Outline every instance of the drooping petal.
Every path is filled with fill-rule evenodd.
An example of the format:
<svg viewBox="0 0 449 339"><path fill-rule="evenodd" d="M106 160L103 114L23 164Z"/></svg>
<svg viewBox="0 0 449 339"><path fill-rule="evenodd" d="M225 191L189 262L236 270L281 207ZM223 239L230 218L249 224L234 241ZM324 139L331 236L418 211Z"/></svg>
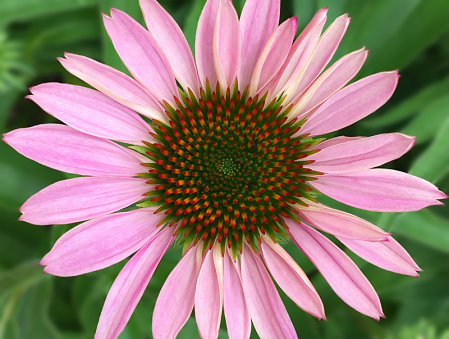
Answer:
<svg viewBox="0 0 449 339"><path fill-rule="evenodd" d="M347 255L327 238L317 231L303 224L299 225L289 219L284 219L289 227L289 232L292 239L296 244L313 263L323 276L338 296L346 303L361 313L378 320L384 316L381 307L380 301L374 289L370 283L360 270Z"/></svg>
<svg viewBox="0 0 449 339"><path fill-rule="evenodd" d="M350 21L347 14L344 14L336 19L328 28L321 37L317 45L315 50L304 69L286 91L286 94L289 98L289 100L295 100L318 76L323 70L332 58L346 31Z"/></svg>
<svg viewBox="0 0 449 339"><path fill-rule="evenodd" d="M241 61L238 74L239 88L243 89L249 84L256 64L267 42L272 34L278 26L280 14L280 0L247 0L243 9L240 20L242 48L241 51Z"/></svg>
<svg viewBox="0 0 449 339"><path fill-rule="evenodd" d="M353 239L372 241L384 241L388 239L389 234L381 229L365 220L354 215L325 206L325 205L308 202L308 207L297 209L302 219L318 229L335 236L341 236Z"/></svg>
<svg viewBox="0 0 449 339"><path fill-rule="evenodd" d="M206 78L213 89L217 81L217 76L214 63L214 52L213 48L214 44L214 31L217 15L219 4L221 0L207 0L200 17L197 28L195 44L195 53L198 72L202 86L206 88Z"/></svg>
<svg viewBox="0 0 449 339"><path fill-rule="evenodd" d="M365 260L383 269L401 274L413 276L420 276L416 271L422 271L403 247L394 239L390 236L386 242L374 242L350 239L342 237L337 237L343 244L356 254Z"/></svg>
<svg viewBox="0 0 449 339"><path fill-rule="evenodd" d="M178 91L173 71L169 62L163 51L153 36L138 23L127 14L112 7L111 12L111 17L104 15L104 24L117 52L132 75L138 81L155 96L158 101L162 103L164 100L170 103L174 102L173 97L178 97Z"/></svg>
<svg viewBox="0 0 449 339"><path fill-rule="evenodd" d="M242 283L245 297L251 318L255 328L260 337L268 339L286 339L297 338L295 330L289 316L281 299L271 278L258 255L256 254L245 244L243 247L243 253L241 257L242 273Z"/></svg>
<svg viewBox="0 0 449 339"><path fill-rule="evenodd" d="M325 319L324 307L318 294L310 281L304 272L294 260L280 245L273 242L268 236L264 236L261 245L261 252L267 266L273 277L282 289L300 308L318 318L319 319Z"/></svg>
<svg viewBox="0 0 449 339"><path fill-rule="evenodd" d="M297 17L293 17L284 22L274 31L263 50L257 62L251 79L251 83L249 93L252 96L266 85L276 74L283 64L287 57L297 30L298 22Z"/></svg>
<svg viewBox="0 0 449 339"><path fill-rule="evenodd" d="M344 128L365 117L375 111L388 101L396 88L399 77L397 71L378 73L364 78L342 89L330 98L313 112L308 119L301 130L302 134L310 133L311 136L322 135Z"/></svg>
<svg viewBox="0 0 449 339"><path fill-rule="evenodd" d="M346 55L336 62L316 79L308 89L301 95L299 100L293 107L289 114L291 116L299 118L303 116L323 102L334 94L344 86L357 74L367 58L368 52L363 48L361 49Z"/></svg>
<svg viewBox="0 0 449 339"><path fill-rule="evenodd" d="M268 88L272 94L273 97L278 97L290 84L298 76L313 52L319 40L321 32L326 21L327 8L323 8L318 11L296 40L290 50L286 60L276 76L269 83Z"/></svg>
<svg viewBox="0 0 449 339"><path fill-rule="evenodd" d="M148 124L139 117L136 113L99 92L88 88L68 84L54 83L46 83L30 88L32 95L27 97L40 106L43 110L70 126L80 131L94 136L123 142L133 144L141 144L141 140L148 140L149 132Z"/></svg>
<svg viewBox="0 0 449 339"><path fill-rule="evenodd" d="M186 91L190 88L198 97L199 93L199 80L194 59L192 53L183 33L179 26L169 13L155 0L140 0L140 4L145 21L148 29L159 44L167 57L177 79L181 85Z"/></svg>
<svg viewBox="0 0 449 339"><path fill-rule="evenodd" d="M229 0L220 0L214 32L213 49L214 62L218 81L224 90L231 86L236 78L240 60L240 50L241 46L240 37L240 28L237 14L235 8Z"/></svg>
<svg viewBox="0 0 449 339"><path fill-rule="evenodd" d="M427 181L409 174L389 169L372 169L368 170L350 173L322 175L317 177L316 181L311 182L312 186L321 192L338 201L357 208L373 211L384 212L396 212L415 211L431 205L439 205L443 204L437 199L445 199L447 196L434 185Z"/></svg>
<svg viewBox="0 0 449 339"><path fill-rule="evenodd" d="M220 325L222 309L222 301L218 277L214 262L213 251L208 251L203 261L199 274L196 286L195 299L195 316L201 338L206 339L217 339Z"/></svg>
<svg viewBox="0 0 449 339"><path fill-rule="evenodd" d="M415 138L401 133L390 133L388 134L382 134L371 137L362 138L353 140L347 140L347 142L337 144L323 148L318 152L304 159L316 161L312 164L308 165L309 169L325 173L341 173L354 172L368 169L379 166L401 157L412 148L415 142Z"/></svg>
<svg viewBox="0 0 449 339"><path fill-rule="evenodd" d="M144 179L137 178L95 177L78 177L57 182L43 189L31 197L24 203L20 209L22 215L19 220L28 222L37 225L67 224L92 219L112 213L117 211L141 200L144 193L151 190L151 186L146 184Z"/></svg>
<svg viewBox="0 0 449 339"><path fill-rule="evenodd" d="M251 320L244 296L240 274L239 265L237 261L234 263L229 253L227 252L224 256L224 311L229 339L248 339L251 331Z"/></svg>
<svg viewBox="0 0 449 339"><path fill-rule="evenodd" d="M113 68L86 57L69 53L65 53L65 59L61 58L58 59L66 70L114 100L135 111L150 118L162 121L168 121L163 109L154 97L141 85L136 81L127 75Z"/></svg>
<svg viewBox="0 0 449 339"><path fill-rule="evenodd" d="M157 225L164 215L154 214L154 208L149 209L145 208L121 213L116 213L91 220L77 226L60 237L51 250L42 260L40 264L46 266L44 271L53 275L62 276L76 276L108 267L124 259L138 250L150 240L158 230Z"/></svg>
<svg viewBox="0 0 449 339"><path fill-rule="evenodd" d="M188 251L169 275L162 288L157 299L153 314L152 331L154 339L168 339L175 338L190 316L195 302L195 289L198 274L197 269L197 259L196 246Z"/></svg>
<svg viewBox="0 0 449 339"><path fill-rule="evenodd" d="M135 254L128 262L121 271L114 282L109 292L102 310L94 339L116 339L123 330L142 296L153 274L161 259L173 241L173 235L174 227L163 230Z"/></svg>
<svg viewBox="0 0 449 339"><path fill-rule="evenodd" d="M141 163L138 156L134 156L131 150L129 150L109 140L101 139L78 131L68 126L56 124L44 124L26 128L16 129L4 135L4 141L21 154L37 162L49 167L66 172L81 175L131 177L142 171Z"/></svg>

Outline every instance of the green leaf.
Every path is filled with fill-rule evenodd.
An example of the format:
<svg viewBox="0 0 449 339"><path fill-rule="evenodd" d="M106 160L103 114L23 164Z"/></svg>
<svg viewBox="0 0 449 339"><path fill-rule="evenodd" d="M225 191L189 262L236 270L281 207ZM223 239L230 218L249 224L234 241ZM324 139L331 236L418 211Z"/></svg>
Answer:
<svg viewBox="0 0 449 339"><path fill-rule="evenodd" d="M195 320L193 317L190 317L180 332L178 336L179 339L198 339L200 338Z"/></svg>
<svg viewBox="0 0 449 339"><path fill-rule="evenodd" d="M19 96L21 92L21 91L9 88L9 90L8 91L4 93L0 93L0 133L2 133L6 131L6 122L8 118L9 112Z"/></svg>
<svg viewBox="0 0 449 339"><path fill-rule="evenodd" d="M341 46L339 53L341 55L360 48L364 46L374 54L378 51L382 51L384 45L393 34L397 32L420 2L420 0L380 0L367 2L351 0L347 5L346 8L352 18L351 24ZM375 62L375 58L370 58L366 61L368 66L371 62Z"/></svg>
<svg viewBox="0 0 449 339"><path fill-rule="evenodd" d="M326 26L328 26L339 16L345 13L346 13L346 8L348 1L349 0L318 0L318 4L317 8L321 8L328 7L328 14L327 16L328 18L326 22Z"/></svg>
<svg viewBox="0 0 449 339"><path fill-rule="evenodd" d="M0 26L16 21L22 21L53 13L54 13L92 6L96 5L96 0L69 0L71 1L63 0L2 0L1 4L0 19Z"/></svg>
<svg viewBox="0 0 449 339"><path fill-rule="evenodd" d="M449 154L448 150L449 142L449 114L445 122L441 127L433 142L419 158L414 163L409 172L410 173L434 183L438 182L442 178L449 172Z"/></svg>
<svg viewBox="0 0 449 339"><path fill-rule="evenodd" d="M207 0L195 0L192 8L186 19L185 25L183 29L184 33L193 53L195 53L195 40L197 25L203 8Z"/></svg>
<svg viewBox="0 0 449 339"><path fill-rule="evenodd" d="M300 32L308 23L310 21L317 10L317 5L316 0L304 0L300 1L294 1L293 3L293 7L294 13L298 18L298 28Z"/></svg>
<svg viewBox="0 0 449 339"><path fill-rule="evenodd" d="M19 265L21 263L41 256L44 251L48 249L48 245L47 234L49 234L50 229L43 227L39 227L18 221L20 213L17 211L7 209L0 207L1 222L0 235L0 266L9 267L13 267Z"/></svg>
<svg viewBox="0 0 449 339"><path fill-rule="evenodd" d="M100 39L101 31L101 26L97 8L89 8L78 11L72 12L62 16L53 16L38 21L29 29L29 33L26 37L25 44L27 54L31 55L40 49L46 48L50 45L70 44L86 40L95 40Z"/></svg>
<svg viewBox="0 0 449 339"><path fill-rule="evenodd" d="M401 132L410 135L415 135L417 144L426 142L432 139L441 126L449 116L449 94L439 99L434 102L425 109L418 115L407 125L403 128Z"/></svg>
<svg viewBox="0 0 449 339"><path fill-rule="evenodd" d="M446 0L427 0L420 2L401 27L383 44L382 48L372 51L369 62L364 69L363 74L368 74L383 70L387 70L403 68L416 58L418 54L433 43L444 33L449 29L449 20L447 20L447 14L449 10L449 2ZM396 15L400 15L401 9ZM391 1L391 3L396 3L396 1ZM386 22L381 23L386 25Z"/></svg>
<svg viewBox="0 0 449 339"><path fill-rule="evenodd" d="M28 198L39 190L59 179L63 177L59 172L49 169L30 160L17 153L8 145L1 143L0 146L0 206L16 209Z"/></svg>
<svg viewBox="0 0 449 339"><path fill-rule="evenodd" d="M401 122L419 113L433 102L449 93L449 77L444 78L444 79L426 87L417 93L399 103L398 105L379 116L373 114L373 117L361 122L365 127L374 128L381 128Z"/></svg>
<svg viewBox="0 0 449 339"><path fill-rule="evenodd" d="M44 274L41 266L39 266L39 260L31 260L33 261L26 262L12 269L8 270L2 271L0 275L0 298L6 294L11 293L15 289L26 289L31 285L41 280L50 277Z"/></svg>
<svg viewBox="0 0 449 339"><path fill-rule="evenodd" d="M40 283L33 286L25 292L21 298L17 314L14 318L14 322L17 334L14 338L21 339L27 339L31 338L40 339L60 339L61 337L56 328L49 318L48 313L48 309L52 291L51 279L45 279Z"/></svg>
<svg viewBox="0 0 449 339"><path fill-rule="evenodd" d="M397 218L394 227L394 232L401 234L404 236L449 254L449 220L445 219L426 209L420 211L404 213Z"/></svg>
<svg viewBox="0 0 449 339"><path fill-rule="evenodd" d="M1 272L0 277L0 339L7 339L48 338L58 338L54 335L54 329L49 323L47 316L42 312L37 311L33 306L48 309L49 298L40 290L37 295L45 300L35 304L33 301L35 296L31 295L40 286L47 286L50 281L50 276L44 274L42 268L38 264L37 259L24 263L12 269ZM29 332L31 327L33 331L32 335ZM39 334L41 328L45 334L43 333Z"/></svg>

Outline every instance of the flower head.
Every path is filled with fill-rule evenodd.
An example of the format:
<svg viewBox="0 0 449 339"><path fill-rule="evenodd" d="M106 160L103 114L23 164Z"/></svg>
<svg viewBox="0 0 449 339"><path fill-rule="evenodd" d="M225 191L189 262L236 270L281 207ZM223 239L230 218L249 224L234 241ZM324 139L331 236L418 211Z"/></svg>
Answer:
<svg viewBox="0 0 449 339"><path fill-rule="evenodd" d="M360 312L376 319L384 317L378 296L364 275L344 252L319 231L331 234L360 257L386 270L417 277L419 268L407 253L387 232L356 216L324 206L316 199L320 193L351 206L372 211L405 212L437 204L447 196L425 180L395 170L373 169L401 156L413 146L415 138L395 132L371 137L338 137L327 140L319 136L344 128L374 112L386 102L394 92L399 77L396 71L378 73L347 85L361 68L368 54L364 48L348 54L326 69L350 22L346 14L338 18L322 34L327 9L320 10L296 40L297 20L293 17L279 25L280 0L247 0L240 19L229 0L207 0L198 24L195 61L179 26L155 0L140 0L148 31L123 12L111 9L111 16L104 16L105 28L132 78L108 66L79 55L67 54L60 61L64 68L96 89L49 82L32 88L29 98L64 124L47 124L8 132L3 140L26 157L58 170L83 176L60 181L35 194L21 208L22 220L39 225L83 222L62 236L41 262L48 274L72 276L102 269L134 254L114 281L101 314L95 338L117 338L127 323L163 255L174 242L184 255L167 279L157 300L153 316L153 338L175 338L194 309L201 338L217 338L223 309L230 338L249 338L251 321L261 338L296 338L295 330L270 275L299 307L320 319L325 319L324 307L310 280L280 244L291 239L314 264L341 299Z"/></svg>

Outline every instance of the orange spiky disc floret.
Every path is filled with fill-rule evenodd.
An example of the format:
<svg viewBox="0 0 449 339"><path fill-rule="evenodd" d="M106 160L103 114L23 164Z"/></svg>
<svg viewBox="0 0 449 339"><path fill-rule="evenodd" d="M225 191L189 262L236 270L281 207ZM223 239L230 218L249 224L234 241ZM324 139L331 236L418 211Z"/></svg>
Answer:
<svg viewBox="0 0 449 339"><path fill-rule="evenodd" d="M139 206L159 206L156 213L165 212L166 216L160 224L171 226L179 222L178 243L184 243L184 248L203 240L206 246L217 241L234 248L241 248L242 239L250 240L255 245L259 233L268 234L275 240L275 232L285 237L283 218L293 217L296 211L291 205L304 203L301 197L313 200L311 187L306 183L319 174L304 167L310 162L300 160L317 151L311 149L315 141L298 134L303 121L287 120L287 110L282 111L282 100L276 99L267 104L264 97L248 97L246 89L242 94L236 85L231 93L230 88L221 95L218 84L215 92L208 85L197 99L193 93L183 94L183 103L176 99L176 108L166 103L166 113L170 120L169 125L154 120L152 125L155 132L151 135L158 141L153 143L145 142L145 153L151 161L142 165L151 169L140 175L149 179L148 183L156 186L147 194L149 199Z"/></svg>

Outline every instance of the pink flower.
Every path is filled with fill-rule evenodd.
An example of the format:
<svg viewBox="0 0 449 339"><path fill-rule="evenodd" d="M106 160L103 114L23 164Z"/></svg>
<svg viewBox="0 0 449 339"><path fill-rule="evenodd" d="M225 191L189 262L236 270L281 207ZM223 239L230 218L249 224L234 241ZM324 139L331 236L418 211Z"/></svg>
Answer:
<svg viewBox="0 0 449 339"><path fill-rule="evenodd" d="M365 137L315 138L353 124L381 107L393 94L399 77L396 71L378 73L347 85L361 68L368 54L363 48L347 55L325 70L350 23L347 15L340 16L322 33L327 9L320 10L296 40L297 20L293 17L279 25L280 0L248 0L239 19L230 0L208 0L199 21L196 40L196 63L179 26L155 0L140 0L148 31L123 12L112 8L110 17L104 16L105 27L115 47L133 78L84 56L69 54L59 61L70 72L96 89L49 82L32 88L29 98L64 124L46 124L5 133L4 141L28 158L58 170L84 176L60 181L33 195L21 208L21 220L38 225L83 222L62 236L41 262L47 273L59 276L74 276L104 268L133 255L112 285L100 317L95 338L117 338L124 328L166 250L175 242L183 247L184 256L171 273L159 294L153 314L153 338L175 338L194 310L201 338L217 338L223 309L230 339L248 338L252 323L261 338L298 338L270 275L298 306L321 320L326 317L319 295L303 271L277 241L290 238L313 263L344 302L375 320L384 317L378 296L367 279L348 256L319 231L331 234L360 257L386 270L417 277L420 268L390 234L356 216L324 206L315 199L319 192L353 207L380 212L416 211L447 197L428 181L390 169L372 169L402 156L414 145L414 137L396 133Z"/></svg>

